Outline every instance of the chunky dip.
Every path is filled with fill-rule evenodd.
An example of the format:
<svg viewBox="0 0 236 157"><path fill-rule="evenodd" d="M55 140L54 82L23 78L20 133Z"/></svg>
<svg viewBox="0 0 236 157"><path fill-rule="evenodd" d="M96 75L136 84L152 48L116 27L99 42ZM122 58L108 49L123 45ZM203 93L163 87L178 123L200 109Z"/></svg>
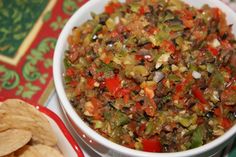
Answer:
<svg viewBox="0 0 236 157"><path fill-rule="evenodd" d="M199 9L193 7L179 0L126 0L126 2L112 1L104 8L104 12L100 14L91 13L92 19L73 29L71 34L68 38L69 47L65 54L64 64L65 68L64 80L67 96L80 117L92 128L111 141L130 148L152 152L173 152L182 151L198 147L207 143L224 134L235 123L236 115L236 41L231 29L233 25L228 25L224 13L217 8L211 8L206 5Z"/></svg>

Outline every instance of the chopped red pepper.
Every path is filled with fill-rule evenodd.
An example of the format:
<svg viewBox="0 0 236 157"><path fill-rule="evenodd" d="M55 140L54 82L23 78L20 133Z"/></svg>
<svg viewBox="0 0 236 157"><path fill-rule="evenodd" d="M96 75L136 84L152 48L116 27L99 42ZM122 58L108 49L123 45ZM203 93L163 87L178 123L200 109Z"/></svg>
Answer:
<svg viewBox="0 0 236 157"><path fill-rule="evenodd" d="M114 38L118 37L119 35L119 33L115 30L111 32L111 36Z"/></svg>
<svg viewBox="0 0 236 157"><path fill-rule="evenodd" d="M142 15L144 15L145 11L145 10L144 6L141 6L139 10L139 14Z"/></svg>
<svg viewBox="0 0 236 157"><path fill-rule="evenodd" d="M121 87L121 81L117 75L115 75L115 76L111 78L107 78L105 81L105 84L110 93L112 93L114 95Z"/></svg>
<svg viewBox="0 0 236 157"><path fill-rule="evenodd" d="M95 80L92 78L87 78L87 88L89 89L93 89L94 87Z"/></svg>
<svg viewBox="0 0 236 157"><path fill-rule="evenodd" d="M236 86L232 86L229 88L236 91Z"/></svg>
<svg viewBox="0 0 236 157"><path fill-rule="evenodd" d="M209 51L213 54L211 55L217 56L219 53L217 49L210 46L207 47L208 51Z"/></svg>
<svg viewBox="0 0 236 157"><path fill-rule="evenodd" d="M232 48L232 46L228 40L222 40L221 43L223 47L231 49L229 48Z"/></svg>
<svg viewBox="0 0 236 157"><path fill-rule="evenodd" d="M121 4L117 2L118 3L111 3L105 7L105 12L109 14L111 14L115 12L115 10L121 6Z"/></svg>
<svg viewBox="0 0 236 157"><path fill-rule="evenodd" d="M214 114L218 117L220 117L222 114L220 108L215 108L214 110Z"/></svg>
<svg viewBox="0 0 236 157"><path fill-rule="evenodd" d="M138 102L137 101L135 107L136 111L142 111L142 107L140 103Z"/></svg>
<svg viewBox="0 0 236 157"><path fill-rule="evenodd" d="M197 106L201 111L205 111L204 105L202 103L198 103Z"/></svg>
<svg viewBox="0 0 236 157"><path fill-rule="evenodd" d="M66 75L69 76L73 76L74 74L75 73L73 68L68 68L66 71Z"/></svg>
<svg viewBox="0 0 236 157"><path fill-rule="evenodd" d="M221 15L222 15L222 13L220 9L218 8L212 8L213 16L216 20L219 20Z"/></svg>
<svg viewBox="0 0 236 157"><path fill-rule="evenodd" d="M154 138L155 139L143 139L142 141L143 149L144 151L153 152L161 152L162 148L160 141L158 141L158 140Z"/></svg>
<svg viewBox="0 0 236 157"><path fill-rule="evenodd" d="M176 49L175 46L172 41L164 40L161 45L161 47L165 49L165 50L170 52L173 53L174 53Z"/></svg>
<svg viewBox="0 0 236 157"><path fill-rule="evenodd" d="M142 136L144 133L146 127L146 123L144 123L140 125L136 131L137 135Z"/></svg>
<svg viewBox="0 0 236 157"><path fill-rule="evenodd" d="M232 125L231 121L227 118L225 117L223 118L222 118L221 122L222 128L223 126L225 130L226 128L226 130L230 128Z"/></svg>
<svg viewBox="0 0 236 157"><path fill-rule="evenodd" d="M198 117L197 122L198 125L202 124L203 122L204 124L204 119L202 117Z"/></svg>
<svg viewBox="0 0 236 157"><path fill-rule="evenodd" d="M183 84L181 83L179 84L177 84L175 88L176 88L176 93L178 93L182 92L183 88Z"/></svg>
<svg viewBox="0 0 236 157"><path fill-rule="evenodd" d="M192 89L192 93L201 103L206 104L208 103L206 99L205 99L203 94L201 90L197 87L193 87Z"/></svg>

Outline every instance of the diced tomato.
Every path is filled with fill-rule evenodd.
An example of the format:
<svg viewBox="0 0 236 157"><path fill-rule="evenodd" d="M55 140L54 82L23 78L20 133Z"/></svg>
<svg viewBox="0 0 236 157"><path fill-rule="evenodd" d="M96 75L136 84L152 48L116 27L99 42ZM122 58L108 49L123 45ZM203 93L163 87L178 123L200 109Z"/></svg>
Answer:
<svg viewBox="0 0 236 157"><path fill-rule="evenodd" d="M145 87L144 90L145 93L148 98L151 99L154 97L154 91L151 89L147 87Z"/></svg>
<svg viewBox="0 0 236 157"><path fill-rule="evenodd" d="M145 11L144 5L143 7L142 5L139 9L139 13L140 15L144 15Z"/></svg>
<svg viewBox="0 0 236 157"><path fill-rule="evenodd" d="M87 78L87 88L89 89L93 89L94 87L95 80L92 78Z"/></svg>
<svg viewBox="0 0 236 157"><path fill-rule="evenodd" d="M198 103L197 106L201 111L205 111L204 105L202 103Z"/></svg>
<svg viewBox="0 0 236 157"><path fill-rule="evenodd" d="M70 81L70 83L69 83L72 87L76 87L79 83L78 81Z"/></svg>
<svg viewBox="0 0 236 157"><path fill-rule="evenodd" d="M142 123L136 132L139 136L142 136L145 130L146 126L146 124L144 122L143 125Z"/></svg>
<svg viewBox="0 0 236 157"><path fill-rule="evenodd" d="M196 86L192 88L192 93L195 97L196 98L201 102L201 103L206 104L208 103L206 99L205 99L203 94L201 90L197 87Z"/></svg>
<svg viewBox="0 0 236 157"><path fill-rule="evenodd" d="M124 102L125 103L127 104L129 100L129 95L127 94L123 96Z"/></svg>
<svg viewBox="0 0 236 157"><path fill-rule="evenodd" d="M135 107L136 111L141 111L142 109L142 107L140 103L138 102L137 101Z"/></svg>
<svg viewBox="0 0 236 157"><path fill-rule="evenodd" d="M150 26L150 27L147 28L147 32L152 35L159 31L159 29L155 27Z"/></svg>
<svg viewBox="0 0 236 157"><path fill-rule="evenodd" d="M213 16L216 20L219 20L222 13L220 9L218 8L212 8Z"/></svg>
<svg viewBox="0 0 236 157"><path fill-rule="evenodd" d="M220 117L222 114L220 108L215 108L214 110L214 114L218 117Z"/></svg>
<svg viewBox="0 0 236 157"><path fill-rule="evenodd" d="M174 100L178 100L181 96L181 95L183 92L185 88L185 86L187 86L192 79L192 75L188 74L183 82L180 83L175 86L175 91L176 93L173 98Z"/></svg>
<svg viewBox="0 0 236 157"><path fill-rule="evenodd" d="M222 117L221 124L223 128L224 126L224 129L229 129L232 125L232 123L228 118L224 117L223 119Z"/></svg>
<svg viewBox="0 0 236 157"><path fill-rule="evenodd" d="M232 48L232 46L228 40L222 40L221 43L222 46L226 48Z"/></svg>
<svg viewBox="0 0 236 157"><path fill-rule="evenodd" d="M211 55L218 56L219 53L217 49L212 47L208 45L207 50L208 48L208 52L209 51L213 54Z"/></svg>
<svg viewBox="0 0 236 157"><path fill-rule="evenodd" d="M93 105L95 108L96 109L100 108L102 106L102 102L98 99L94 97L90 99L92 100L91 101Z"/></svg>
<svg viewBox="0 0 236 157"><path fill-rule="evenodd" d="M117 75L113 76L115 77L105 79L105 84L110 93L112 93L114 95L121 87L121 81Z"/></svg>
<svg viewBox="0 0 236 157"><path fill-rule="evenodd" d="M182 20L184 25L184 26L188 28L192 28L194 25L194 24L193 20L188 20L184 19Z"/></svg>
<svg viewBox="0 0 236 157"><path fill-rule="evenodd" d="M117 2L118 3L111 3L105 7L105 12L109 14L111 14L115 12L115 10L121 6L121 4Z"/></svg>
<svg viewBox="0 0 236 157"><path fill-rule="evenodd" d="M197 124L199 125L203 123L204 121L205 120L201 117L198 117L197 120Z"/></svg>
<svg viewBox="0 0 236 157"><path fill-rule="evenodd" d="M111 62L111 58L112 57L108 56L104 58L103 61L105 64L109 64Z"/></svg>
<svg viewBox="0 0 236 157"><path fill-rule="evenodd" d="M139 61L143 59L143 55L135 55L135 59Z"/></svg>
<svg viewBox="0 0 236 157"><path fill-rule="evenodd" d="M119 34L118 32L114 30L114 31L111 32L111 36L114 38L120 35Z"/></svg>
<svg viewBox="0 0 236 157"><path fill-rule="evenodd" d="M129 89L123 88L119 88L114 94L115 97L120 97L118 98L123 97L124 99L124 101L128 101L129 99L129 95L131 90Z"/></svg>
<svg viewBox="0 0 236 157"><path fill-rule="evenodd" d="M173 53L174 53L176 49L175 46L172 41L164 40L161 45L161 47L165 49L165 50L170 52Z"/></svg>
<svg viewBox="0 0 236 157"><path fill-rule="evenodd" d="M182 14L184 18L189 20L193 19L193 12L189 11L191 10L184 9L186 10L182 10Z"/></svg>
<svg viewBox="0 0 236 157"><path fill-rule="evenodd" d="M236 86L232 86L229 88L236 91Z"/></svg>
<svg viewBox="0 0 236 157"><path fill-rule="evenodd" d="M148 115L152 117L154 116L157 108L155 102L154 103L153 99L149 99L150 103L149 101L149 104L145 104L145 106L144 110L146 113Z"/></svg>
<svg viewBox="0 0 236 157"><path fill-rule="evenodd" d="M74 69L72 68L68 68L66 71L66 75L69 76L73 76L74 74Z"/></svg>
<svg viewBox="0 0 236 157"><path fill-rule="evenodd" d="M183 84L181 83L179 84L177 84L176 87L176 93L180 93L183 89Z"/></svg>
<svg viewBox="0 0 236 157"><path fill-rule="evenodd" d="M144 151L153 152L161 152L162 150L162 146L160 142L159 140L158 142L158 140L154 138L155 139L143 139L142 141L143 149Z"/></svg>
<svg viewBox="0 0 236 157"><path fill-rule="evenodd" d="M232 72L231 68L227 67L224 67L225 71L230 75L232 74Z"/></svg>

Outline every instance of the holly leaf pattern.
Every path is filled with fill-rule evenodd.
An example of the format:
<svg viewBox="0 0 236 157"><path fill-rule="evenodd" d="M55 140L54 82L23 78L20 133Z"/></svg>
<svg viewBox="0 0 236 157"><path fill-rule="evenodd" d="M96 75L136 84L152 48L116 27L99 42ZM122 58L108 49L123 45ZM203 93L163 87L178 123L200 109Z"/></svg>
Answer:
<svg viewBox="0 0 236 157"><path fill-rule="evenodd" d="M20 95L22 98L26 98L31 99L34 94L41 89L40 87L36 86L31 83L26 83L25 86L19 86L17 91L16 94L16 95Z"/></svg>
<svg viewBox="0 0 236 157"><path fill-rule="evenodd" d="M56 21L52 22L50 26L54 31L56 31L63 28L63 27L67 21L69 19L62 19L62 17L60 16L58 16Z"/></svg>

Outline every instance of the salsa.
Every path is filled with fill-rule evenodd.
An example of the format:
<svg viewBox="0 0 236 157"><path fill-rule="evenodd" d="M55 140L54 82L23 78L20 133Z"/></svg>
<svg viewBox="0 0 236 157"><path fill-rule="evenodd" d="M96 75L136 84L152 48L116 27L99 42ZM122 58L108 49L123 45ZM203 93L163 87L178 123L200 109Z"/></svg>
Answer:
<svg viewBox="0 0 236 157"><path fill-rule="evenodd" d="M134 149L152 152L176 152L195 148L210 142L223 134L236 123L236 41L232 31L232 25L228 25L224 14L219 8L212 8L206 5L199 9L191 6L179 0L128 0L124 3L114 0L106 5L102 14L91 13L92 18L80 26L74 28L68 38L69 47L65 54L64 63L65 69L64 78L65 88L68 98L80 117L92 128L108 139L121 145Z"/></svg>

